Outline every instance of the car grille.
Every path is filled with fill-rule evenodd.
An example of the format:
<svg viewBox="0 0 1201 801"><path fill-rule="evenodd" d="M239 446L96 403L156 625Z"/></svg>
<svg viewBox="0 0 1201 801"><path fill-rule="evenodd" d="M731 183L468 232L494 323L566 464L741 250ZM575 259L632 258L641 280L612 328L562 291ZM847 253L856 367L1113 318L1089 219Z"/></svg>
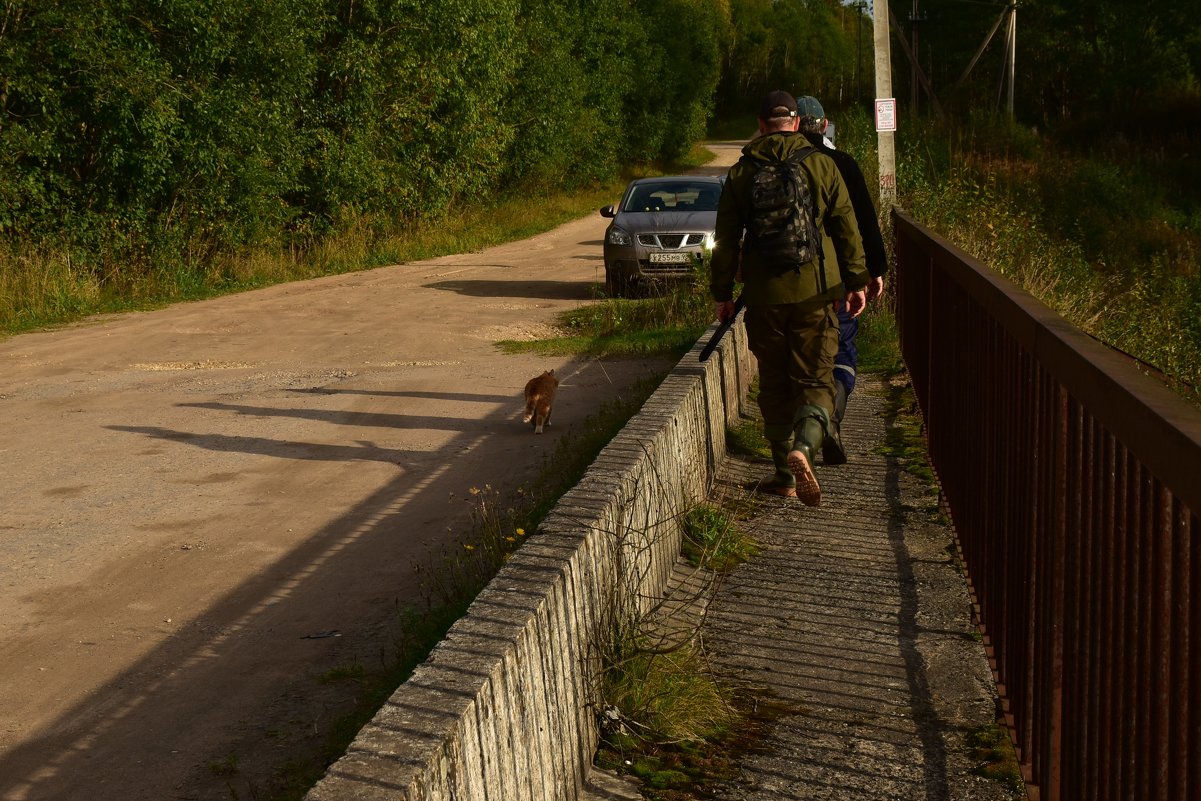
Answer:
<svg viewBox="0 0 1201 801"><path fill-rule="evenodd" d="M695 234L660 233L658 234L638 234L638 241L645 246L666 249L677 249L683 246L698 246L704 242L704 234Z"/></svg>

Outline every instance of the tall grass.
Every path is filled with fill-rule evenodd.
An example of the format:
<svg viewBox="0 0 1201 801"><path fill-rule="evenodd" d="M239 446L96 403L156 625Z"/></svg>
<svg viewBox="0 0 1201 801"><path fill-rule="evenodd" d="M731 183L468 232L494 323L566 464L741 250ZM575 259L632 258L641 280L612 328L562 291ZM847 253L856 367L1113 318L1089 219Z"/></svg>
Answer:
<svg viewBox="0 0 1201 801"><path fill-rule="evenodd" d="M1182 177L1197 172L1195 160L1172 158L1110 140L1090 151L1069 151L1005 121L981 117L955 128L926 127L902 133L898 142L898 203L916 218L1027 291L1088 334L1144 362L1186 398L1201 404L1201 195ZM840 145L856 154L872 185L876 164L873 133L864 114L839 121Z"/></svg>
<svg viewBox="0 0 1201 801"><path fill-rule="evenodd" d="M589 213L618 195L625 183L622 179L573 193L547 192L510 198L491 205L452 210L436 222L394 224L385 229L364 218L302 248L262 248L236 253L208 254L193 261L174 261L149 271L125 272L115 269L104 275L77 267L78 257L69 250L25 247L18 243L0 244L0 332L13 333L72 321L94 313L154 308L180 301L194 300L280 283L463 252L527 237Z"/></svg>

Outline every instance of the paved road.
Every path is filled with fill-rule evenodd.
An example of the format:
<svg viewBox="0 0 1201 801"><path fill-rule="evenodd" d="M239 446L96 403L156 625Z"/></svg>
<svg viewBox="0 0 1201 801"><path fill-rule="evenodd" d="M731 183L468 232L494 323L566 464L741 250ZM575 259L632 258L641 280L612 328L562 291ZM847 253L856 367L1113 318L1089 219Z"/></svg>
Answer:
<svg viewBox="0 0 1201 801"><path fill-rule="evenodd" d="M394 646L396 608L421 602L424 591L412 567L469 532L470 487L512 490L533 478L560 435L640 378L666 371L663 361L588 361L499 354L495 340L541 337L560 311L591 301L593 286L604 278L599 254L605 220L595 214L531 239L474 253L291 284L152 312L99 318L61 330L23 335L0 342L0 404L5 418L0 447L0 799L78 801L248 798L267 787L270 774L293 750L312 747L353 699L354 684L316 681L331 669L374 665ZM538 437L519 422L525 380L550 367L564 378L550 434Z"/></svg>

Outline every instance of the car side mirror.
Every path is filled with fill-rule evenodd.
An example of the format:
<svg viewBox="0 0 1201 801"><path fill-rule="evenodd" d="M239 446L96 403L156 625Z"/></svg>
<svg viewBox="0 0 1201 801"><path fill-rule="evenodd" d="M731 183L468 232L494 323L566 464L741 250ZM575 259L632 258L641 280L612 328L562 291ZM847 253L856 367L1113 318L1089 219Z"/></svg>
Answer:
<svg viewBox="0 0 1201 801"><path fill-rule="evenodd" d="M600 209L600 216L608 218L614 218L616 215L616 210L613 204L610 204L605 206Z"/></svg>

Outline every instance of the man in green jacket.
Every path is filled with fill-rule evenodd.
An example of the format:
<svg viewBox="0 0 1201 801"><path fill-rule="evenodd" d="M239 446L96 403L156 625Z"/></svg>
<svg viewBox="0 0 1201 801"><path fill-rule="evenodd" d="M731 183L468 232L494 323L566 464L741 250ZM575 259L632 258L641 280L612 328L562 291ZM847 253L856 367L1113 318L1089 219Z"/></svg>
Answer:
<svg viewBox="0 0 1201 801"><path fill-rule="evenodd" d="M820 504L821 490L812 464L826 436L834 406L834 362L840 334L836 303L857 316L866 305L864 289L869 281L863 247L850 199L834 161L816 150L798 130L799 120L795 97L779 89L765 96L759 112L759 135L744 147L742 159L730 169L718 208L710 285L718 319L724 322L735 313L733 294L736 277L742 281L748 343L758 362L760 386L758 400L776 472L763 486L767 491L815 506ZM813 217L821 243L807 264L788 264L758 237L763 205L756 193L756 175L768 164L803 155L796 170L807 179Z"/></svg>

